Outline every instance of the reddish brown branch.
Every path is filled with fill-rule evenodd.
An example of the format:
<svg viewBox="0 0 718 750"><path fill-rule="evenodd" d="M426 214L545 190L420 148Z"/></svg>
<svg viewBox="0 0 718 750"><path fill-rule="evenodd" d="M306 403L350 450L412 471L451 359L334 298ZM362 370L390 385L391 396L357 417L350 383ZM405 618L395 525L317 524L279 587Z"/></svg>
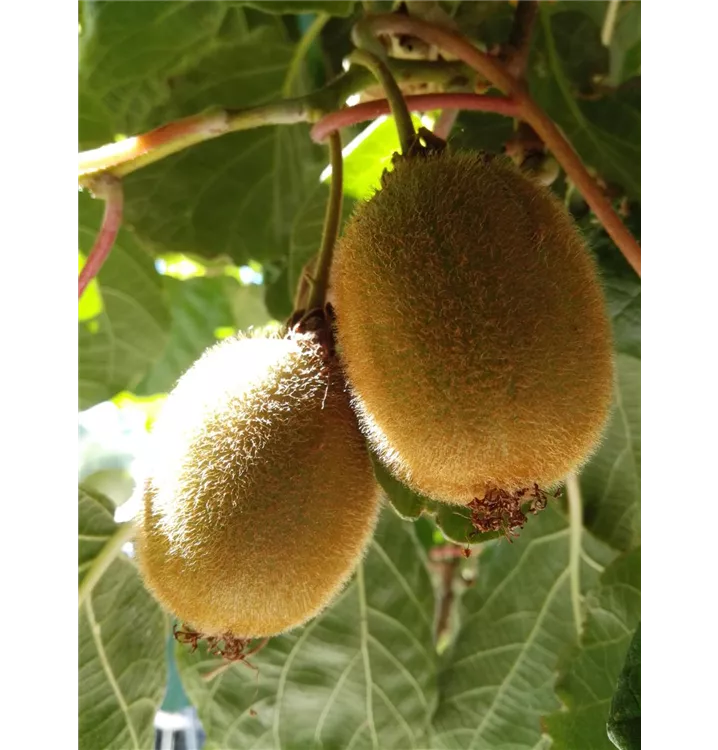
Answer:
<svg viewBox="0 0 718 750"><path fill-rule="evenodd" d="M84 291L90 282L99 272L113 246L122 222L123 208L123 192L121 182L117 179L109 175L104 175L93 187L93 192L96 198L105 199L105 210L101 226L94 245L80 274L78 282L79 290L78 298L81 298Z"/></svg>
<svg viewBox="0 0 718 750"><path fill-rule="evenodd" d="M507 71L518 80L524 79L530 51L533 32L538 16L538 0L519 0L515 12L512 28L501 58L505 63Z"/></svg>
<svg viewBox="0 0 718 750"><path fill-rule="evenodd" d="M533 100L522 82L517 80L497 61L474 47L469 40L459 34L431 24L416 18L397 14L366 16L360 23L375 34L386 33L410 34L454 55L485 77L514 101L518 111L517 116L529 123L556 158L629 263L640 276L641 247L615 212L596 182L590 175L568 141L548 117Z"/></svg>
<svg viewBox="0 0 718 750"><path fill-rule="evenodd" d="M447 108L493 112L512 117L518 116L518 107L512 100L502 97L487 96L465 93L438 93L431 94L408 96L404 98L410 111L424 111ZM321 142L332 132L344 127L375 118L391 112L387 99L380 99L341 109L325 116L314 125L311 131L311 137L316 142Z"/></svg>

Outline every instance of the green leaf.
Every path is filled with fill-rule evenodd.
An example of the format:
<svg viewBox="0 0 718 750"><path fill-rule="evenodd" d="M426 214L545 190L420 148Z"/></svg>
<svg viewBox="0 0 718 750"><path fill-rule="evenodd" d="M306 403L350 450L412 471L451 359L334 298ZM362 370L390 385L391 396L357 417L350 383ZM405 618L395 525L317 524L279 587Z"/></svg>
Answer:
<svg viewBox="0 0 718 750"><path fill-rule="evenodd" d="M562 65L563 72L569 85L576 90L589 90L593 88L593 80L595 76L604 76L609 70L609 50L603 46L601 39L601 28L602 18L598 22L583 12L582 3L564 3L561 8L555 8L551 14L551 29L555 45L555 52ZM607 9L607 3L593 4Z"/></svg>
<svg viewBox="0 0 718 750"><path fill-rule="evenodd" d="M172 324L169 341L161 357L143 380L134 390L139 395L170 392L177 380L200 356L206 349L216 343L218 329L227 328L242 330L263 325L270 320L263 301L263 290L257 286L243 286L234 278L227 276L213 277L199 277L182 280L163 276L163 282L169 298L172 317Z"/></svg>
<svg viewBox="0 0 718 750"><path fill-rule="evenodd" d="M617 377L612 415L600 446L595 454L579 475L584 505L584 523L595 535L617 549L626 550L640 543L640 463L641 459L640 406L640 360L620 353L616 358Z"/></svg>
<svg viewBox="0 0 718 750"><path fill-rule="evenodd" d="M79 541L78 545L79 557L78 567L79 583L83 581L88 570L117 529L117 525L114 520L115 505L108 497L94 490L84 488L79 491Z"/></svg>
<svg viewBox="0 0 718 750"><path fill-rule="evenodd" d="M568 67L569 63L560 53L560 46L556 34L571 34L571 26L567 29L554 25L554 12L541 5L533 58L529 78L531 92L539 104L563 131L584 162L595 169L603 179L620 185L630 198L640 198L640 92L637 86L628 85L595 101L579 100L572 88Z"/></svg>
<svg viewBox="0 0 718 750"><path fill-rule="evenodd" d="M614 750L606 729L614 689L636 627L640 620L640 547L618 559L604 571L598 589L588 597L586 621L580 647L557 685L557 690L566 705L564 709L545 717L545 725L553 740L552 750Z"/></svg>
<svg viewBox="0 0 718 750"><path fill-rule="evenodd" d="M169 336L170 318L161 287L161 278L156 271L152 260L129 230L121 228L115 243L97 278L104 307L96 317L79 323L79 408L84 409L111 398L120 391L132 389L163 350ZM89 255L102 221L103 203L82 192L79 196L79 247L85 256Z"/></svg>
<svg viewBox="0 0 718 750"><path fill-rule="evenodd" d="M296 214L291 234L288 267L288 276L289 292L293 299L296 292L299 279L306 263L319 252L324 222L329 196L329 189L327 185L317 182L314 188L308 195ZM344 196L342 203L342 211L341 224L342 228L352 212L355 201L349 196Z"/></svg>
<svg viewBox="0 0 718 750"><path fill-rule="evenodd" d="M631 641L623 668L618 679L617 688L612 700L607 728L609 738L619 750L640 750L641 718L640 698L641 694L641 649L640 620Z"/></svg>
<svg viewBox="0 0 718 750"><path fill-rule="evenodd" d="M161 609L144 587L134 564L124 553L115 550L116 557L108 563L100 559L119 530L113 519L113 503L101 495L79 490L79 560L81 581L93 575L92 570L99 560L105 571L82 600L79 612L79 747L83 750L144 750L154 745L154 716L162 701L166 682L165 641L167 634L167 620Z"/></svg>
<svg viewBox="0 0 718 750"><path fill-rule="evenodd" d="M641 15L640 2L632 0L622 0L616 10L615 25L608 50L609 58L607 83L612 86L617 86L629 79L640 74L640 21ZM587 48L594 50L604 24L610 3L593 0L561 0L553 4L551 10L557 17L572 13L585 16L594 24L593 39L586 39L587 47L576 44L572 46L573 60L578 61L585 56ZM572 33L571 28L567 28L568 35ZM584 34L590 33L585 29ZM598 54L595 50L594 56Z"/></svg>
<svg viewBox="0 0 718 750"><path fill-rule="evenodd" d="M82 478L82 485L87 490L102 494L113 503L115 507L119 507L130 499L135 489L135 481L131 473L126 469L102 469Z"/></svg>
<svg viewBox="0 0 718 750"><path fill-rule="evenodd" d="M250 659L259 670L258 674L237 663L208 682L202 677L221 663L199 652L192 654L184 647L177 649L178 664L186 691L197 708L207 736L208 748L252 748L256 750L303 750L318 748L373 748L405 750L427 747L428 722L436 701L436 659L432 636L434 609L433 592L421 551L410 527L385 510L367 554L351 583L327 612L295 632L272 639L266 648Z"/></svg>
<svg viewBox="0 0 718 750"><path fill-rule="evenodd" d="M350 0L253 0L245 0L245 4L267 13L284 14L323 13L335 16L348 16L353 12L355 3Z"/></svg>
<svg viewBox="0 0 718 750"><path fill-rule="evenodd" d="M126 221L155 253L176 252L209 258L228 257L238 265L287 255L291 225L305 187L304 165L309 146L304 126L273 126L231 134L199 145L144 168L126 178Z"/></svg>
<svg viewBox="0 0 718 750"><path fill-rule="evenodd" d="M639 277L610 238L593 214L589 214L579 222L588 243L596 255L609 313L612 320L615 348L617 352L626 353L638 358L641 356L641 281ZM640 241L640 204L631 204L629 217L625 220L628 228L636 239Z"/></svg>
<svg viewBox="0 0 718 750"><path fill-rule="evenodd" d="M106 122L103 140L111 140L114 133L135 134L211 107L242 108L278 99L295 47L288 43L280 19L227 3L144 3L133 7L117 1L102 6L81 38L80 104L95 101L80 113L92 110L89 119L96 123L101 108ZM211 258L227 255L238 264L286 255L291 224L317 153L307 137L307 126L274 126L234 133L193 147L125 177L125 221L156 254L174 252ZM98 144L85 138L81 129L82 148Z"/></svg>
<svg viewBox="0 0 718 750"><path fill-rule="evenodd" d="M220 3L170 2L151 2L132 4L102 0L86 0L83 4L83 23L79 43L79 138L82 149L93 148L112 141L116 133L134 135L144 130L152 110L170 100L172 76L191 69L207 51L220 43L223 26L229 22L230 16L242 15L242 11Z"/></svg>
<svg viewBox="0 0 718 750"><path fill-rule="evenodd" d="M479 572L475 586L463 596L460 609L460 629L454 644L448 649L440 675L440 703L434 718L435 747L450 749L494 750L499 747L526 750L542 747L540 717L558 707L553 688L554 675L561 655L577 638L571 595L571 577L578 576L581 591L586 591L596 584L598 573L614 554L586 533L582 536L580 563L574 570L570 562L570 532L567 521L550 506L529 522L513 544L499 539L486 547L479 558Z"/></svg>

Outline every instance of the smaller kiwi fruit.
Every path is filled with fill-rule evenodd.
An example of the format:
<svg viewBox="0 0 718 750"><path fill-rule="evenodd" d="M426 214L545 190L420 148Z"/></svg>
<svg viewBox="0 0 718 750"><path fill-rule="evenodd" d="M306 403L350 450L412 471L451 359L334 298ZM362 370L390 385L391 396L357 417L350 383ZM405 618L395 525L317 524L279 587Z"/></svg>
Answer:
<svg viewBox="0 0 718 750"><path fill-rule="evenodd" d="M153 429L153 461L138 522L137 557L147 586L167 609L204 636L246 639L272 636L294 628L318 614L333 599L356 568L374 528L380 497L365 443L351 409L343 376L314 334L294 333L284 337L233 337L213 346L184 374L169 397Z"/></svg>

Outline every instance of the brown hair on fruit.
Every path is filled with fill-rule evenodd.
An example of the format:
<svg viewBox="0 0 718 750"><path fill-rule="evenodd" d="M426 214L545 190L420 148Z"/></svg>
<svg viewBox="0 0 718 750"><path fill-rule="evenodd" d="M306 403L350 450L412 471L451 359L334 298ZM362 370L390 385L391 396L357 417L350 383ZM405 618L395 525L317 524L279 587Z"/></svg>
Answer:
<svg viewBox="0 0 718 750"><path fill-rule="evenodd" d="M355 568L372 533L378 508L379 494L364 441L358 429L341 373L313 335L295 333L286 338L231 338L208 350L180 380L164 406L153 432L153 464L138 522L138 559L146 585L166 608L209 640L227 636L239 639L270 636L292 629L318 614L336 595Z"/></svg>
<svg viewBox="0 0 718 750"><path fill-rule="evenodd" d="M388 468L417 491L446 502L464 504L502 492L518 500L528 488L554 486L588 457L598 443L610 409L613 377L612 335L596 267L580 234L561 203L548 190L521 173L507 158L447 151L398 159L377 195L357 207L340 240L333 269L333 300L336 310L337 345L366 435Z"/></svg>

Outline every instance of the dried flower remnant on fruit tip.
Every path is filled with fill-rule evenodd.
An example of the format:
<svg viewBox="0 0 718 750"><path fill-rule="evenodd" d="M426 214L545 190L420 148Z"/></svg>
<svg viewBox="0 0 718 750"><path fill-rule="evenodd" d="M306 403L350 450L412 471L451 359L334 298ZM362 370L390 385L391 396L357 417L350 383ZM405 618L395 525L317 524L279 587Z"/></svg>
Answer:
<svg viewBox="0 0 718 750"><path fill-rule="evenodd" d="M525 525L527 518L522 506L530 500L528 511L535 515L547 506L547 494L535 482L533 487L510 492L504 489L490 488L482 499L474 498L467 506L471 511L471 523L474 528L471 536L475 536L481 533L502 532L509 543L513 541L510 537L518 537L518 530ZM554 495L558 497L559 491Z"/></svg>
<svg viewBox="0 0 718 750"><path fill-rule="evenodd" d="M252 669L257 670L255 666L248 661L248 657L260 651L268 642L269 638L261 639L253 648L248 648L254 639L242 639L228 633L221 636L208 636L195 630L186 624L182 624L184 629L178 630L176 626L173 627L173 634L177 642L191 646L191 654L197 649L200 641L204 640L207 644L209 653L221 657L229 662L241 661Z"/></svg>

